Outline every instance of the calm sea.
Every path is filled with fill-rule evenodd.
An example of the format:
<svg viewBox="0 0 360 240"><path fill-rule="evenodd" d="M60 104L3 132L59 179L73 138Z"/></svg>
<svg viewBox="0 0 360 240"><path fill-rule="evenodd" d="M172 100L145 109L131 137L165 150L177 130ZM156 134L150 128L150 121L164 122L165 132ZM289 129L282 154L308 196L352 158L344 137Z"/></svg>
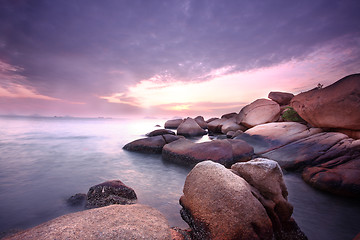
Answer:
<svg viewBox="0 0 360 240"><path fill-rule="evenodd" d="M171 226L186 227L179 214L180 207L178 203L186 176L191 169L163 161L160 155L133 153L122 150L123 146L130 141L143 137L146 133L156 129L155 124L163 125L164 120L141 120L89 119L0 117L0 232L4 232L31 227L64 214L82 210L82 207L71 207L66 204L66 199L77 193L86 193L91 186L107 180L118 179L134 189L138 197L139 203L149 205L159 210L167 217ZM352 239L360 230L360 202L332 196L315 190L305 184L298 175L285 173L285 179L289 192L289 200L294 206L294 218L310 239ZM206 137L198 141L207 140Z"/></svg>

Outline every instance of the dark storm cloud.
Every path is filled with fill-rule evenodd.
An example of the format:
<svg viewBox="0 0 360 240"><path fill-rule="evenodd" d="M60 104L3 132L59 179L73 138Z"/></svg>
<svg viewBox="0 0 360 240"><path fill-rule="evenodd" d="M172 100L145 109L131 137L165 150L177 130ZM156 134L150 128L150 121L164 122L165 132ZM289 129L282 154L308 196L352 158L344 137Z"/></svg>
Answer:
<svg viewBox="0 0 360 240"><path fill-rule="evenodd" d="M104 1L57 1L48 0L24 1L2 0L0 7L0 60L23 69L21 73L39 93L58 98L66 98L76 101L83 99L87 96L101 96L125 90L126 86L158 74L170 75L175 78L183 80L198 80L213 69L229 66L235 71L273 65L292 59L303 57L317 48L332 41L340 41L344 38L356 39L360 37L360 5L358 1L335 1L323 0L301 1L199 1L133 1L108 0ZM358 41L347 41L348 44L359 44ZM343 43L344 49L350 47Z"/></svg>

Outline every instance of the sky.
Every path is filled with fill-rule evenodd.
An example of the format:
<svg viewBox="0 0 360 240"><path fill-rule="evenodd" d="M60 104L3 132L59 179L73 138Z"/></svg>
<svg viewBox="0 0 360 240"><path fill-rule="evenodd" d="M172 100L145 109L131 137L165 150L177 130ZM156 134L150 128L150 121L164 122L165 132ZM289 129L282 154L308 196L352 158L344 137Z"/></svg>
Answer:
<svg viewBox="0 0 360 240"><path fill-rule="evenodd" d="M218 116L231 112L239 112L243 106L259 98L267 98L269 91L282 91L297 94L315 87L320 83L326 86L348 75L360 72L360 2L356 0L307 0L299 1L277 0L268 1L248 0L101 0L0 0L0 115L30 115L92 117L129 117Z"/></svg>

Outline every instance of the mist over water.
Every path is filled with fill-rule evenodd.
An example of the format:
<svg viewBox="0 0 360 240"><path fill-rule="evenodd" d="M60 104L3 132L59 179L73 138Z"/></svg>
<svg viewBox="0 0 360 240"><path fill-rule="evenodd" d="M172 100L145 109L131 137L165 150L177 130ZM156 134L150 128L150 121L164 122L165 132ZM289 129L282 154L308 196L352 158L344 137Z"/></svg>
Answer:
<svg viewBox="0 0 360 240"><path fill-rule="evenodd" d="M171 226L187 228L187 224L182 221L179 212L181 207L178 203L186 176L191 169L186 167L163 161L161 155L136 153L123 151L122 147L129 142L142 137L148 132L154 130L156 124L163 125L164 120L143 120L87 119L52 118L30 118L0 117L0 232L16 229L28 228L67 213L83 210L83 207L71 207L66 204L66 199L77 193L86 193L90 187L108 180L118 179L134 189L138 197L138 203L149 205L161 211L167 218ZM294 206L294 217L301 228L310 239L352 239L360 230L360 202L332 196L313 189L304 183L298 175L285 173L285 179L289 193L289 200ZM198 141L205 141L208 139L198 139Z"/></svg>

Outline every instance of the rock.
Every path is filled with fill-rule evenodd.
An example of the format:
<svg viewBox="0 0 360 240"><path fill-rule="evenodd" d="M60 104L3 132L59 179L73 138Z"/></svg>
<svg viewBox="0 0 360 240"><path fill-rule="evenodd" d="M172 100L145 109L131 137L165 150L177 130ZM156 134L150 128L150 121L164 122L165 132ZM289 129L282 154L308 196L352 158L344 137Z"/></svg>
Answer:
<svg viewBox="0 0 360 240"><path fill-rule="evenodd" d="M235 131L229 131L226 133L226 137L229 138L233 138L235 134Z"/></svg>
<svg viewBox="0 0 360 240"><path fill-rule="evenodd" d="M121 204L123 205L136 203L137 197L134 190L123 183L119 180L111 180L113 181L108 181L94 186L90 188L87 194L87 199L86 208L93 208L102 207L114 204Z"/></svg>
<svg viewBox="0 0 360 240"><path fill-rule="evenodd" d="M278 148L295 141L300 139L305 138L317 133L321 132L322 130L318 128L309 128L305 125L299 123L293 122L277 122L273 123L269 123L258 125L252 128L247 130L244 134L235 137L235 139L240 139L245 141L251 145L254 149L254 154L261 154Z"/></svg>
<svg viewBox="0 0 360 240"><path fill-rule="evenodd" d="M349 137L355 139L360 139L360 130L358 131L354 130L342 129L332 129L335 131L340 132L347 135Z"/></svg>
<svg viewBox="0 0 360 240"><path fill-rule="evenodd" d="M221 131L223 134L227 134L227 132L231 131L235 131L239 130L244 131L246 128L243 126L239 125L236 123L236 119L234 118L230 118L232 119L227 119L226 121L222 123Z"/></svg>
<svg viewBox="0 0 360 240"><path fill-rule="evenodd" d="M154 126L156 127L162 127L158 124L156 125Z"/></svg>
<svg viewBox="0 0 360 240"><path fill-rule="evenodd" d="M219 239L223 240L232 239L272 239L273 234L271 221L261 203L256 199L252 193L252 188L245 180L219 164L210 161L206 161L196 165L188 175L186 179L183 191L183 196L179 199L182 206L181 214L183 218L189 225L192 229L194 239Z"/></svg>
<svg viewBox="0 0 360 240"><path fill-rule="evenodd" d="M303 171L302 176L305 181L312 186L318 189L326 191L332 193L344 196L356 197L360 198L360 156L359 158L346 161L342 161L341 158L331 161L325 163L318 166L308 168Z"/></svg>
<svg viewBox="0 0 360 240"><path fill-rule="evenodd" d="M272 122L274 122L278 120L280 116L280 108L279 104L271 100L263 99L259 99L244 107L240 112L237 118L237 123L245 126L249 128L262 124Z"/></svg>
<svg viewBox="0 0 360 240"><path fill-rule="evenodd" d="M280 105L287 105L289 104L291 100L294 96L292 93L280 92L270 92L268 96L268 98L276 102Z"/></svg>
<svg viewBox="0 0 360 240"><path fill-rule="evenodd" d="M214 118L211 118L207 120L206 119L206 123L208 123L218 119L220 118L212 117Z"/></svg>
<svg viewBox="0 0 360 240"><path fill-rule="evenodd" d="M300 169L305 167L311 165L312 161L318 157L323 154L328 150L334 145L343 139L347 138L347 136L341 133L328 132L324 132L315 134L288 144L284 146L260 155L266 158L272 159L278 162L281 167L288 170L295 169Z"/></svg>
<svg viewBox="0 0 360 240"><path fill-rule="evenodd" d="M358 234L357 234L353 240L360 240L360 233Z"/></svg>
<svg viewBox="0 0 360 240"><path fill-rule="evenodd" d="M183 122L183 119L172 119L174 120L170 120L166 121L164 127L167 128L173 129L177 129L179 125Z"/></svg>
<svg viewBox="0 0 360 240"><path fill-rule="evenodd" d="M207 142L195 143L189 140L185 139L181 139L181 140L165 145L163 149L162 154L163 159L169 161L189 165L195 164L199 162L207 160L211 160L222 164L229 168L234 162L245 161L250 160L253 154L253 149L245 142L241 140L223 139L225 140L215 140Z"/></svg>
<svg viewBox="0 0 360 240"><path fill-rule="evenodd" d="M156 130L155 130L151 132L146 134L146 136L150 137L155 136L168 134L175 135L175 132L171 131L172 130L162 129L158 129Z"/></svg>
<svg viewBox="0 0 360 240"><path fill-rule="evenodd" d="M253 192L265 208L267 213L271 220L276 239L306 239L305 235L304 235L291 217L293 210L293 206L288 202L287 198L288 194L286 186L283 179L283 175L280 166L275 161L267 159L257 158L247 162L237 163L230 168L237 174L244 179L253 187L258 191L253 190Z"/></svg>
<svg viewBox="0 0 360 240"><path fill-rule="evenodd" d="M229 119L223 118L221 119L216 119L208 123L208 130L213 133L221 133L221 130L223 123L227 121Z"/></svg>
<svg viewBox="0 0 360 240"><path fill-rule="evenodd" d="M70 197L67 201L68 205L72 206L76 206L84 204L86 200L87 196L87 195L82 193L78 193Z"/></svg>
<svg viewBox="0 0 360 240"><path fill-rule="evenodd" d="M202 116L198 116L194 119L200 127L204 129L207 129L207 122L205 122L204 118Z"/></svg>
<svg viewBox="0 0 360 240"><path fill-rule="evenodd" d="M225 114L220 117L223 118L228 119L236 117L238 114L236 112L232 112L232 113Z"/></svg>
<svg viewBox="0 0 360 240"><path fill-rule="evenodd" d="M171 233L171 239L174 240L192 240L191 235L191 230L187 229L185 230L175 227L173 227L170 229Z"/></svg>
<svg viewBox="0 0 360 240"><path fill-rule="evenodd" d="M316 188L336 194L347 196L360 197L360 140L354 140L350 138L346 138L336 144L325 153L314 160L311 166L304 170L303 175L302 174L304 180L311 185Z"/></svg>
<svg viewBox="0 0 360 240"><path fill-rule="evenodd" d="M200 127L195 120L191 118L187 118L184 122L181 123L177 129L177 134L180 135L187 137L200 136L201 136L207 133L207 132Z"/></svg>
<svg viewBox="0 0 360 240"><path fill-rule="evenodd" d="M360 106L360 74L354 74L343 78L331 85L327 87L319 89L314 89L300 94L294 97L291 102L291 105L301 117L315 127L328 128L338 128L354 130L360 130L360 116L359 112Z"/></svg>
<svg viewBox="0 0 360 240"><path fill-rule="evenodd" d="M171 236L168 223L164 216L158 211L150 207L138 204L133 205L114 205L101 208L88 210L69 214L59 217L35 227L16 234L8 238L10 240L26 239L30 240L67 239L86 239L90 240L101 239L121 239L125 240L132 239L151 239L155 240L162 239L171 239Z"/></svg>
<svg viewBox="0 0 360 240"><path fill-rule="evenodd" d="M161 153L163 146L166 144L179 139L183 137L179 136L176 136L167 134L163 135L160 135L136 140L129 143L124 146L123 149L130 151L146 153Z"/></svg>

